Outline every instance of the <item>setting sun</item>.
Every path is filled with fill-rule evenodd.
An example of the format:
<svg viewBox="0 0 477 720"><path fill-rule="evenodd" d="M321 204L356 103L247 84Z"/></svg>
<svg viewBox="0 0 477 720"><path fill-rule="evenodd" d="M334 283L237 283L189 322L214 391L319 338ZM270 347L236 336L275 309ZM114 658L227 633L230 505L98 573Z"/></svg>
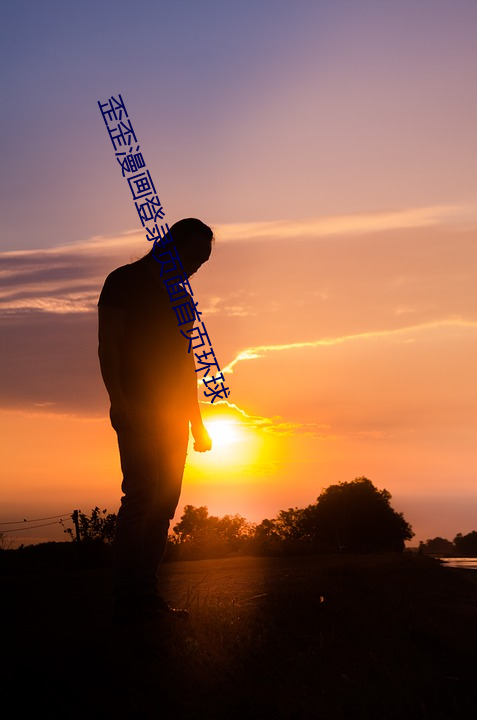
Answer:
<svg viewBox="0 0 477 720"><path fill-rule="evenodd" d="M235 443L240 440L239 434L235 422L230 420L214 420L207 424L207 428L213 442L214 448L219 448Z"/></svg>
<svg viewBox="0 0 477 720"><path fill-rule="evenodd" d="M215 415L210 412L204 413L204 424L212 439L212 451L205 453L197 453L189 451L186 471L188 478L193 479L194 483L201 483L205 481L216 489L223 486L224 480L224 473L227 473L228 486L238 483L242 487L244 482L256 481L257 463L259 457L263 450L263 439L259 430L241 417L237 411L229 407Z"/></svg>

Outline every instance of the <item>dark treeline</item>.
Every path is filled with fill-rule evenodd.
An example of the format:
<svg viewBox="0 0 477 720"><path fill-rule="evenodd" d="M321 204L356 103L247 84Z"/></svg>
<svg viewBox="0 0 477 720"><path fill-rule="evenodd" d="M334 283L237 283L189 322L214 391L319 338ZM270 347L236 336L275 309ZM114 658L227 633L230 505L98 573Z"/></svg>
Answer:
<svg viewBox="0 0 477 720"><path fill-rule="evenodd" d="M428 554L439 555L446 555L466 557L477 557L477 531L473 531L465 535L458 533L453 541L440 537L429 539L425 542L420 541L419 548L419 552Z"/></svg>
<svg viewBox="0 0 477 720"><path fill-rule="evenodd" d="M392 509L390 502L391 496L387 490L378 490L369 479L362 477L350 482L330 486L321 493L316 503L303 508L292 508L280 511L276 518L263 520L260 524L251 524L238 515L219 518L209 515L206 507L186 506L179 522L174 526L169 551L170 557L177 559L186 559L224 556L236 553L264 554L299 554L313 552L332 552L343 551L352 552L403 551L404 541L413 537L413 530L401 514Z"/></svg>
<svg viewBox="0 0 477 720"><path fill-rule="evenodd" d="M391 495L387 490L378 490L368 478L360 477L351 482L345 482L330 486L322 491L316 502L304 508L291 508L280 511L276 517L256 524L237 514L218 517L209 514L207 507L186 506L179 521L172 527L166 557L168 561L227 557L235 555L290 555L343 552L356 553L385 552L403 552L406 541L414 536L413 530L402 514L395 511L390 505ZM89 516L81 511L74 512L75 526L64 528L73 541L79 540L86 557L95 557L99 548L104 559L110 557L110 547L114 540L116 514L95 507ZM438 555L477 556L477 531L465 535L459 534L452 541L439 537L419 543L419 552ZM55 542L43 545L54 546Z"/></svg>
<svg viewBox="0 0 477 720"><path fill-rule="evenodd" d="M329 486L320 495L315 503L304 508L291 508L280 511L274 519L265 519L259 524L250 523L240 515L227 515L220 518L209 514L207 507L186 506L179 521L173 526L166 558L170 560L226 557L235 554L272 555L323 552L379 552L390 551L401 552L404 548L404 541L412 538L414 533L402 514L395 511L390 505L391 495L387 490L378 490L369 479L361 477L351 481ZM95 508L89 516L79 511L78 516L79 538L84 542L102 541L108 543L113 541L116 516ZM66 532L75 540L73 528L66 528Z"/></svg>

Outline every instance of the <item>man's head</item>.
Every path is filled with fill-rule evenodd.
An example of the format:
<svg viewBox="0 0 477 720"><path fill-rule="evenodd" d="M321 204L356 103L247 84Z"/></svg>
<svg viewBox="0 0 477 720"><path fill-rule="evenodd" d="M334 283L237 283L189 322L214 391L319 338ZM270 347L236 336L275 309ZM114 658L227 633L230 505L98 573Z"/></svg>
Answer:
<svg viewBox="0 0 477 720"><path fill-rule="evenodd" d="M209 259L211 252L214 238L212 229L196 218L187 218L174 223L170 228L170 234L177 249L182 265L187 276L189 277L197 271L203 263Z"/></svg>

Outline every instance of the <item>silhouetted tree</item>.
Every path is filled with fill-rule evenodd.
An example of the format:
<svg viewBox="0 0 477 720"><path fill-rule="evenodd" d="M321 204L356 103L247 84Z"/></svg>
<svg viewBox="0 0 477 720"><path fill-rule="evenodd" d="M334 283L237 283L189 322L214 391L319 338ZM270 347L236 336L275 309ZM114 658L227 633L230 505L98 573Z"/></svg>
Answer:
<svg viewBox="0 0 477 720"><path fill-rule="evenodd" d="M197 539L198 534L202 533L209 525L210 519L207 506L202 506L198 508L191 505L186 505L179 522L174 526L173 531L177 536L181 543L189 542Z"/></svg>
<svg viewBox="0 0 477 720"><path fill-rule="evenodd" d="M0 550L8 550L12 547L13 543L13 541L5 532L1 531L0 532Z"/></svg>
<svg viewBox="0 0 477 720"><path fill-rule="evenodd" d="M111 544L114 539L117 515L113 513L108 514L106 509L101 511L97 506L91 512L90 517L80 510L78 512L78 518L81 541L89 542L98 541ZM64 532L74 539L73 530L65 527Z"/></svg>
<svg viewBox="0 0 477 720"><path fill-rule="evenodd" d="M243 550L254 533L254 525L238 514L233 516L227 515L222 518L214 516L209 516L207 507L203 506L196 508L191 505L186 505L179 522L174 526L171 541L172 547L169 553L170 557L192 558L207 557L220 557Z"/></svg>
<svg viewBox="0 0 477 720"><path fill-rule="evenodd" d="M263 552L267 554L282 554L308 552L312 549L317 549L313 534L310 529L307 519L307 509L289 508L279 512L278 516L271 520L265 519L256 527L253 544L255 552Z"/></svg>
<svg viewBox="0 0 477 720"><path fill-rule="evenodd" d="M473 531L465 535L458 533L454 540L455 550L457 554L462 556L473 557L477 556L477 531Z"/></svg>
<svg viewBox="0 0 477 720"><path fill-rule="evenodd" d="M421 541L419 545L419 551L424 553L435 554L449 554L455 552L455 548L454 543L448 540L438 536L432 539L428 539L425 543Z"/></svg>
<svg viewBox="0 0 477 720"><path fill-rule="evenodd" d="M329 486L319 496L316 504L307 508L303 512L302 521L303 527L311 541L328 545L330 549L362 552L373 551L403 551L404 541L412 538L414 534L411 527L405 520L402 513L397 513L390 505L391 494L386 490L378 490L368 478L361 477L351 481Z"/></svg>
<svg viewBox="0 0 477 720"><path fill-rule="evenodd" d="M227 515L219 519L216 527L218 534L223 540L229 552L235 552L243 549L248 540L252 537L255 530L255 525L238 514L232 515Z"/></svg>
<svg viewBox="0 0 477 720"><path fill-rule="evenodd" d="M254 539L255 550L267 552L279 546L283 539L279 530L276 519L265 519L255 528Z"/></svg>
<svg viewBox="0 0 477 720"><path fill-rule="evenodd" d="M304 524L304 510L297 508L290 508L287 510L280 511L276 520L275 524L279 535L284 541L291 540L295 541L308 539L306 530Z"/></svg>
<svg viewBox="0 0 477 720"><path fill-rule="evenodd" d="M288 508L290 509L280 511L277 518L264 520L256 527L256 537L265 542L295 540L301 537L300 519L303 511L297 508Z"/></svg>

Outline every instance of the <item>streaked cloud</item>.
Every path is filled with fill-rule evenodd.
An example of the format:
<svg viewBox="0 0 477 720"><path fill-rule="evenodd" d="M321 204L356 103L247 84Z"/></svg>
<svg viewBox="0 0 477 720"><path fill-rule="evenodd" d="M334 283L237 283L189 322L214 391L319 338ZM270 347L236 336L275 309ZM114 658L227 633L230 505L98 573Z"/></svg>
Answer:
<svg viewBox="0 0 477 720"><path fill-rule="evenodd" d="M105 275L119 265L141 256L149 249L143 235L135 232L112 238L95 237L83 242L40 250L4 252L0 254L0 314L23 314L29 312L35 312L59 314L71 314L95 311L98 297ZM136 257L131 257L131 250L136 251Z"/></svg>
<svg viewBox="0 0 477 720"><path fill-rule="evenodd" d="M314 427L311 408L306 416L289 412L267 387L290 380L285 364L303 351L336 346L362 347L377 339L411 343L428 328L475 327L477 308L474 290L477 254L474 231L446 225L448 216L435 210L391 214L395 223L414 222L422 226L356 234L308 236L309 226L303 221L299 235L289 242L287 223L282 223L273 247L266 236L252 243L223 241L220 229L211 262L191 281L221 368L230 375L231 399L246 410L255 407L254 398L268 393L270 402L262 416L269 419L280 413L283 419L261 425L276 434L292 432L320 434L323 422ZM5 407L22 408L43 407L57 413L102 414L108 401L99 374L97 351L96 303L105 276L115 268L140 257L149 249L143 233L129 232L117 237L96 237L83 242L44 250L1 253L0 314L2 318L0 369L0 402ZM306 378L299 378L294 364L294 381L297 397L310 395ZM444 226L430 224L440 216ZM246 364L254 366L253 374L246 370ZM253 233L254 223L249 223L247 232ZM303 423L294 429L290 422Z"/></svg>
<svg viewBox="0 0 477 720"><path fill-rule="evenodd" d="M37 250L4 252L0 254L0 313L23 313L29 311L65 314L94 311L99 291L106 274L116 266L139 258L149 250L149 246L142 232L130 231L116 237L93 237L83 242ZM336 217L313 218L298 220L220 225L215 228L218 241L215 252L220 257L230 243L236 245L251 241L258 242L271 240L277 243L293 239L295 248L300 240L334 237L351 238L357 234L373 234L398 229L405 230L427 228L448 223L457 217L462 209L452 206L435 206L382 213ZM221 315L231 317L247 317L257 313L255 288L244 287L241 291L229 283L228 290L206 296L203 309L209 315ZM398 288L412 285L416 278L412 274L400 273L389 279L390 287ZM316 298L327 301L332 291L328 286L308 289ZM277 269L280 264L279 252L274 259ZM247 258L242 256L241 265L247 265Z"/></svg>
<svg viewBox="0 0 477 720"><path fill-rule="evenodd" d="M18 313L28 311L59 313L89 312L94 310L98 293L106 273L120 264L139 258L149 250L149 246L142 232L128 231L117 237L96 236L82 242L38 250L4 252L0 254L0 312ZM295 243L300 239L318 238L341 235L346 236L398 229L430 227L450 221L459 214L460 209L453 206L436 206L383 213L264 222L218 225L215 230L219 243L274 240L279 241L293 238ZM236 288L226 296L210 297L205 308L210 315L220 313L227 316L250 316L256 312L250 297L240 296ZM328 297L326 289L314 290L322 300ZM399 285L407 282L408 278L400 276L392 281Z"/></svg>
<svg viewBox="0 0 477 720"><path fill-rule="evenodd" d="M20 299L16 299L12 298L4 300L0 300L0 313L5 314L18 314L32 312L45 312L57 314L69 314L90 312L96 309L98 293L94 291L90 292L85 291L77 293L63 293L61 297L48 296L40 297L29 297L25 295Z"/></svg>
<svg viewBox="0 0 477 720"><path fill-rule="evenodd" d="M228 224L217 226L217 232L221 241L246 241L258 239L269 239L274 240L301 237L319 237L333 235L369 233L397 229L426 227L436 225L456 218L461 214L462 208L450 205L405 209L398 211L304 219L300 220L284 220L264 222Z"/></svg>
<svg viewBox="0 0 477 720"><path fill-rule="evenodd" d="M246 348L240 352L236 356L227 366L222 369L223 373L232 374L236 366L241 362L260 359L271 353L282 352L339 345L348 342L396 337L408 343L411 339L404 337L409 334L418 334L429 329L452 328L477 328L477 321L471 321L458 318L450 318L441 321L420 325L414 325L393 329L368 332L345 336L325 338L309 341L276 345L265 345Z"/></svg>
<svg viewBox="0 0 477 720"><path fill-rule="evenodd" d="M248 293L238 291L230 292L229 297L216 297L207 298L206 303L201 305L201 309L205 317L213 315L221 315L227 317L243 317L256 315L257 312L252 303Z"/></svg>

